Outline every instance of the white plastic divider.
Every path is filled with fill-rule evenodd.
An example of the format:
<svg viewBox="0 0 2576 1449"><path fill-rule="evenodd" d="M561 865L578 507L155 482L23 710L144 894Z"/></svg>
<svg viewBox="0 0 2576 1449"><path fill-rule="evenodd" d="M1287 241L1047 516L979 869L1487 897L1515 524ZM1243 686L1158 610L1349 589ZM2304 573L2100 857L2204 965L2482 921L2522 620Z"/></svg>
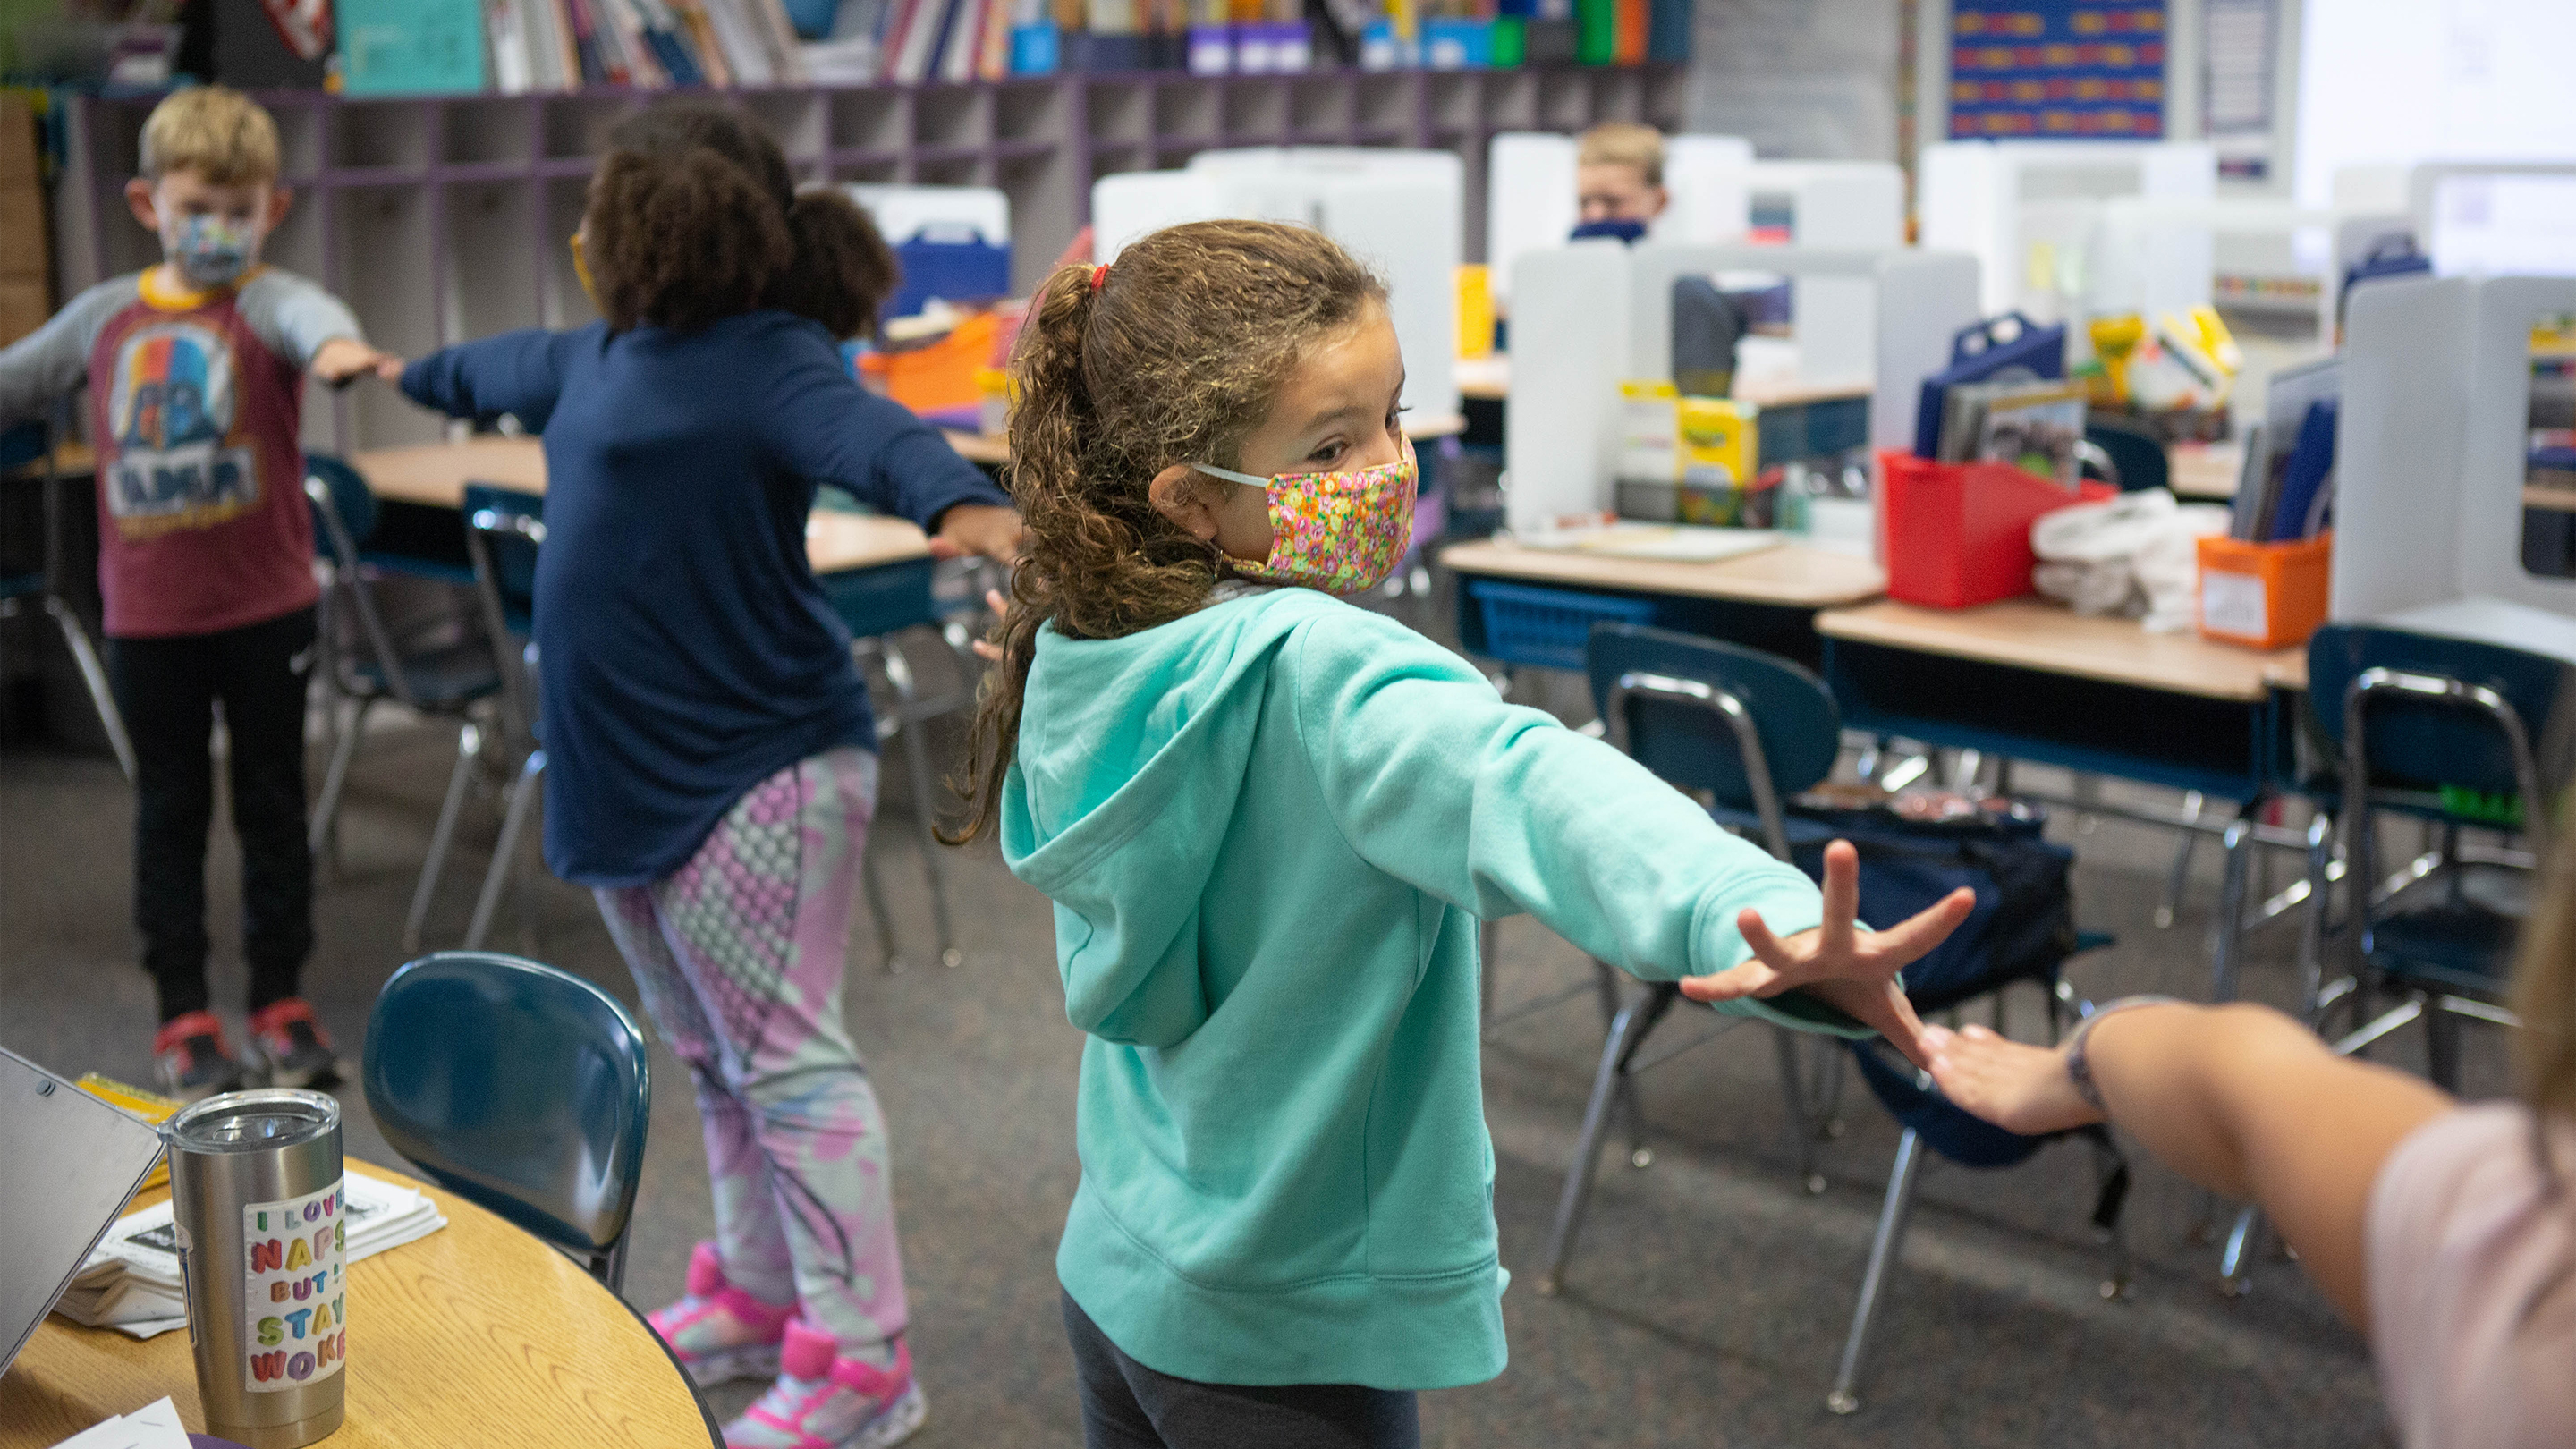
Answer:
<svg viewBox="0 0 2576 1449"><path fill-rule="evenodd" d="M1670 204L1651 232L1656 241L1687 244L1721 244L1741 240L1748 230L1752 178L1756 165L1752 143L1743 137L1712 135L1674 135L1666 140L1665 179Z"/></svg>
<svg viewBox="0 0 2576 1449"><path fill-rule="evenodd" d="M1513 266L1526 252L1563 244L1579 219L1576 138L1555 133L1505 133L1493 136L1488 151L1486 251L1496 297L1508 300ZM1678 134L1665 137L1665 185L1670 197L1667 211L1651 228L1651 237L1662 242L1712 244L1739 240L1747 229L1751 173L1756 164L1750 140L1734 136Z"/></svg>
<svg viewBox="0 0 2576 1449"><path fill-rule="evenodd" d="M2355 291L2348 314L2337 440L2330 617L2340 621L2370 620L2472 597L2491 598L2564 615L2576 615L2576 581L2535 577L2521 567L2522 492L2528 443L2531 328L2540 316L2576 311L2576 278L2495 277L2386 281Z"/></svg>
<svg viewBox="0 0 2576 1449"><path fill-rule="evenodd" d="M901 244L920 236L926 228L939 228L944 234L961 228L974 230L979 240L990 246L1009 245L1012 237L1009 198L999 187L860 183L846 186L847 193L872 215L881 234L891 244Z"/></svg>
<svg viewBox="0 0 2576 1449"><path fill-rule="evenodd" d="M1750 245L1682 246L1594 241L1530 252L1518 264L1515 284L1525 289L1515 317L1511 392L1506 416L1508 464L1507 521L1516 529L1610 506L1620 431L1618 383L1633 379L1671 379L1671 287L1682 276L1749 267L1787 273L1799 282L1802 308L1821 286L1836 306L1858 295L1863 305L1858 317L1831 312L1832 329L1812 339L1835 374L1808 374L1814 382L1848 382L1871 389L1871 442L1878 447L1910 448L1922 379L1947 364L1953 336L1979 318L1978 263L1964 252ZM1810 319L1801 314L1803 353Z"/></svg>
<svg viewBox="0 0 2576 1449"><path fill-rule="evenodd" d="M1786 196L1792 213L1791 242L1804 246L1890 248L1904 245L1904 179L1893 163L1868 161L1755 161L1746 176L1750 207L1758 211L1762 197Z"/></svg>
<svg viewBox="0 0 2576 1449"><path fill-rule="evenodd" d="M2085 300L2100 269L2090 258L2099 249L2103 202L2128 195L2179 201L2207 201L2215 196L2215 152L2203 142L1959 141L1925 146L1920 160L1918 203L1923 247L1971 252L1982 264L1984 310L1991 315L2020 308L2042 321L2062 320L2067 295ZM2213 259L2206 230L2157 240L2152 245L2193 253L2160 257L2157 268L2174 276L2200 276L2204 295Z"/></svg>
<svg viewBox="0 0 2576 1449"><path fill-rule="evenodd" d="M1600 510L1608 503L1617 455L1621 404L1617 387L1630 359L1630 249L1612 240L1593 240L1526 252L1514 263L1513 280L1521 300L1515 310L1513 362L1506 418L1506 523L1515 530L1532 529L1562 515Z"/></svg>
<svg viewBox="0 0 2576 1449"><path fill-rule="evenodd" d="M1315 227L1381 271L1390 286L1389 308L1407 369L1403 405L1423 415L1453 415L1461 406L1455 375L1457 293L1455 279L1462 248L1463 165L1455 153L1344 148L1253 148L1200 154L1186 170L1112 175L1096 182L1092 201L1097 253L1105 262L1145 233L1186 221L1236 217L1285 221Z"/></svg>

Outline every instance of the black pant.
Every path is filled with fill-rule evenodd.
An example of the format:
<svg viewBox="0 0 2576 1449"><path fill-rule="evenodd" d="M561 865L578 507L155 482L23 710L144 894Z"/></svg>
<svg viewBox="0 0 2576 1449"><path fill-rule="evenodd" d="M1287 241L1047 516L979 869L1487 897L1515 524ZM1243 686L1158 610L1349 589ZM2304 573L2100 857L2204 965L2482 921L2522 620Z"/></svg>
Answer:
<svg viewBox="0 0 2576 1449"><path fill-rule="evenodd" d="M1206 1384L1162 1374L1127 1357L1067 1294L1062 1296L1062 1311L1076 1362L1087 1449L1418 1449L1420 1437L1415 1393L1346 1385L1247 1387Z"/></svg>
<svg viewBox="0 0 2576 1449"><path fill-rule="evenodd" d="M298 976L313 947L312 868L306 833L305 754L306 683L316 636L315 612L308 608L268 621L206 635L109 640L109 662L114 692L135 751L138 772L134 867L135 920L144 941L144 967L155 979L162 1021L208 1005L205 861L213 804L211 737L214 705L220 700L228 736L231 806L243 862L245 957L250 968L249 1007L253 1011L296 993Z"/></svg>

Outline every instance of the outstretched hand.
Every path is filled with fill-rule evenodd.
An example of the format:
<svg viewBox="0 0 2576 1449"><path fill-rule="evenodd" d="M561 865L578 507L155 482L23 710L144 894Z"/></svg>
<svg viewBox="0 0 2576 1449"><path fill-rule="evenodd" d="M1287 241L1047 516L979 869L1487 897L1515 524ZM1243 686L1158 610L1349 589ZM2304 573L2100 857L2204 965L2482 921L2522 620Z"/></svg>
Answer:
<svg viewBox="0 0 2576 1449"><path fill-rule="evenodd" d="M1683 980L1681 990L1692 999L1705 1002L1774 997L1790 990L1803 990L1879 1032L1915 1065L1929 1068L1931 1058L1922 1040L1923 1026L1897 982L1898 972L1939 945L1974 910L1975 894L1964 887L1888 930L1864 933L1856 928L1858 851L1847 841L1835 840L1824 850L1823 915L1820 926L1782 939L1750 907L1739 914L1737 925L1753 957L1726 971Z"/></svg>
<svg viewBox="0 0 2576 1449"><path fill-rule="evenodd" d="M1007 506L960 503L947 508L937 519L938 527L927 540L933 558L946 559L978 554L1006 565L1015 563L1021 546L1023 527L1019 511Z"/></svg>
<svg viewBox="0 0 2576 1449"><path fill-rule="evenodd" d="M321 344L314 353L309 366L312 373L328 385L341 388L365 375L373 374L383 381L398 385L404 364L402 359L351 337L334 337Z"/></svg>

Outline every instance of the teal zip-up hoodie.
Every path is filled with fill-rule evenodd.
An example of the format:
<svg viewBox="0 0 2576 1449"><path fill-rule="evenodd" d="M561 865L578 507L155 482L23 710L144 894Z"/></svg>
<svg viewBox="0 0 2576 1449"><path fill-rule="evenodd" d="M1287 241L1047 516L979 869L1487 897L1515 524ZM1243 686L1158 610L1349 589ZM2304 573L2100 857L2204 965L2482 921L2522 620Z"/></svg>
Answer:
<svg viewBox="0 0 2576 1449"><path fill-rule="evenodd" d="M1804 875L1717 829L1705 812L1614 750L1532 709L1507 705L1465 661L1398 624L1303 588L1234 599L1124 639L1081 641L1041 632L1001 811L1001 846L1014 873L1053 899L1069 1018L1087 1033L1077 1103L1081 1176L1056 1265L1065 1290L1124 1352L1153 1369L1196 1381L1245 1385L1336 1383L1419 1390L1483 1382L1506 1366L1489 1144L1480 1094L1477 920L1528 911L1581 949L1642 978L1666 980L1727 969L1748 955L1733 921L1749 905L1783 936L1818 924L1822 902ZM1727 1009L1845 1035L1867 1034L1832 1009L1797 994Z"/></svg>

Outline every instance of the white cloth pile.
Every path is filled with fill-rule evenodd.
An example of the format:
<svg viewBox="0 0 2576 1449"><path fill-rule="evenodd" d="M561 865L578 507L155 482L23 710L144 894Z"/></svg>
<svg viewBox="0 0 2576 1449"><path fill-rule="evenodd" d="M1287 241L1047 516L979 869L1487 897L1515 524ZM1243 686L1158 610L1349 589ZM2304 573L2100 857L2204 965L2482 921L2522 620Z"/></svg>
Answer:
<svg viewBox="0 0 2576 1449"><path fill-rule="evenodd" d="M54 1311L89 1327L112 1327L141 1340L186 1325L186 1306L170 1205L167 1201L118 1219L73 1279ZM418 1239L445 1226L446 1220L426 1194L348 1170L342 1259L348 1263Z"/></svg>
<svg viewBox="0 0 2576 1449"><path fill-rule="evenodd" d="M2197 539L2227 532L2232 510L2222 505L2180 505L2170 491L2155 489L2125 494L2102 502L2071 505L2041 516L2032 525L2032 546L2038 560L2033 583L2041 594L2065 603L2081 614L2138 617L2150 632L2176 632L2194 626L2198 576Z"/></svg>

